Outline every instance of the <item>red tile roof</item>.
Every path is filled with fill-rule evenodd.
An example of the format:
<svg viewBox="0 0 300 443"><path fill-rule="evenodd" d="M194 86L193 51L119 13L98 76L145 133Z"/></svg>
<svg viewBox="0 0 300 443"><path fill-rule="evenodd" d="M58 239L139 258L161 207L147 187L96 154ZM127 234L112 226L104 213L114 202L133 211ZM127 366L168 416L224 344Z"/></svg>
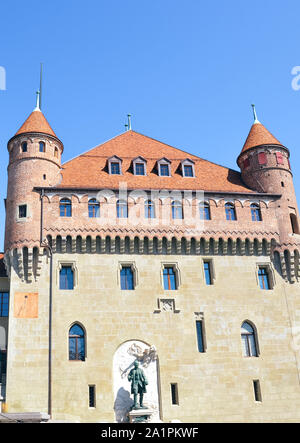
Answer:
<svg viewBox="0 0 300 443"><path fill-rule="evenodd" d="M249 149L256 146L267 144L276 144L282 146L282 144L265 128L262 124L258 122L253 124L249 132L248 136L241 152L244 152Z"/></svg>
<svg viewBox="0 0 300 443"><path fill-rule="evenodd" d="M42 112L38 110L34 110L29 116L20 128L16 133L15 135L23 134L24 133L35 132L48 134L53 136L56 137L56 135L49 124Z"/></svg>
<svg viewBox="0 0 300 443"><path fill-rule="evenodd" d="M63 164L63 177L60 187L79 188L97 188L118 189L120 183L125 182L128 189L165 189L198 190L232 192L253 192L243 184L240 172L220 166L148 137L134 131L130 130L94 148ZM134 176L132 169L132 160L139 156L144 157L147 161L147 176ZM122 175L109 175L107 167L107 159L115 155L122 159ZM159 177L156 170L157 161L164 157L171 161L171 177ZM195 173L196 178L183 177L181 171L181 161L188 158L194 161Z"/></svg>

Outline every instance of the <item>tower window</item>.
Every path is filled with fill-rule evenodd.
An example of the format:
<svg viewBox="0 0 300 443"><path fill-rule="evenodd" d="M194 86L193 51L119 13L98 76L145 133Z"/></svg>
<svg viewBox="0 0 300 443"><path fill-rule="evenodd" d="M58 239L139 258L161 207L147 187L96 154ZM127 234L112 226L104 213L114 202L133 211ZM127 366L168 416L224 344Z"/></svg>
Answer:
<svg viewBox="0 0 300 443"><path fill-rule="evenodd" d="M267 158L265 153L264 152L260 152L258 155L258 163L261 165L265 165L267 162Z"/></svg>
<svg viewBox="0 0 300 443"><path fill-rule="evenodd" d="M27 216L27 205L21 205L19 206L19 210L18 214L19 218L26 218Z"/></svg>
<svg viewBox="0 0 300 443"><path fill-rule="evenodd" d="M290 219L291 223L292 231L294 234L299 234L299 230L297 218L295 214L290 214Z"/></svg>
<svg viewBox="0 0 300 443"><path fill-rule="evenodd" d="M276 152L276 156L277 164L282 164L280 165L284 164L284 159L282 153L278 152Z"/></svg>
<svg viewBox="0 0 300 443"><path fill-rule="evenodd" d="M237 220L236 215L235 208L233 204L231 203L227 203L226 202L225 207L226 220Z"/></svg>
<svg viewBox="0 0 300 443"><path fill-rule="evenodd" d="M71 200L66 198L60 200L60 216L63 217L71 217L72 213L72 207Z"/></svg>
<svg viewBox="0 0 300 443"><path fill-rule="evenodd" d="M259 206L256 204L251 204L250 207L251 211L251 215L252 221L262 221L261 212Z"/></svg>
<svg viewBox="0 0 300 443"><path fill-rule="evenodd" d="M39 152L45 152L45 143L41 141L39 143Z"/></svg>
<svg viewBox="0 0 300 443"><path fill-rule="evenodd" d="M55 146L54 153L54 155L57 159L58 155L58 150Z"/></svg>
<svg viewBox="0 0 300 443"><path fill-rule="evenodd" d="M27 142L23 142L21 146L22 152L27 152Z"/></svg>
<svg viewBox="0 0 300 443"><path fill-rule="evenodd" d="M82 327L77 324L75 324L70 328L69 333L69 360L85 361L85 335Z"/></svg>

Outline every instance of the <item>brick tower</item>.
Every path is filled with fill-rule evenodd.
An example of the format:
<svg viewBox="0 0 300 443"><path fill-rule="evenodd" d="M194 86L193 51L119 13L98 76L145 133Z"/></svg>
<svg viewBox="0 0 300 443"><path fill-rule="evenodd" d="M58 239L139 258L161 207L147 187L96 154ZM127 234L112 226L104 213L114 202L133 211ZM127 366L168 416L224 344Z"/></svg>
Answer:
<svg viewBox="0 0 300 443"><path fill-rule="evenodd" d="M40 109L39 102L39 95L38 93L37 106L17 132L8 142L9 159L8 172L8 181L6 207L5 251L25 246L29 248L40 245L41 206L39 201L40 197L39 193L33 191L34 186L53 186L59 183L61 164L61 155L63 151L63 144L57 137L44 116Z"/></svg>
<svg viewBox="0 0 300 443"><path fill-rule="evenodd" d="M281 197L276 203L276 214L280 231L280 236L281 244L288 244L294 242L294 235L299 233L298 213L297 204L289 158L290 156L289 150L283 145L258 121L254 105L252 105L254 113L254 121L242 150L236 161L241 170L242 178L246 185L252 189L261 193L269 193L281 195Z"/></svg>

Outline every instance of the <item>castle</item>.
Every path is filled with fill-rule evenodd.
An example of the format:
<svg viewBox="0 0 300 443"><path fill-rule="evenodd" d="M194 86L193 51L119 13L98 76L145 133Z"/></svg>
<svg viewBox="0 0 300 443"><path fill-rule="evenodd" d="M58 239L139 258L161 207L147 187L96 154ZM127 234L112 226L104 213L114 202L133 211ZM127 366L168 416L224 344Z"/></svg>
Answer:
<svg viewBox="0 0 300 443"><path fill-rule="evenodd" d="M132 403L128 373L137 359L149 380L144 400L153 413L153 420L165 422L253 422L300 421L300 272L299 261L300 239L298 211L288 150L255 118L243 148L237 154L238 172L221 166L160 142L131 129L63 164L64 146L47 121L38 105L7 144L9 155L4 254L0 258L0 371L2 415L12 417L39 414L40 420L75 422L126 422Z"/></svg>

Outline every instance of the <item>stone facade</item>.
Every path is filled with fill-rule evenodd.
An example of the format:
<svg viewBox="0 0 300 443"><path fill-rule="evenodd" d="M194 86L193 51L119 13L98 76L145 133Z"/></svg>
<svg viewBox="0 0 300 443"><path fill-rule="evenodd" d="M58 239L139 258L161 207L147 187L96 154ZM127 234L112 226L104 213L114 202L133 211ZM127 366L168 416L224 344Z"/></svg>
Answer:
<svg viewBox="0 0 300 443"><path fill-rule="evenodd" d="M139 360L149 381L144 403L153 410L155 421L209 422L300 421L300 345L299 256L300 236L297 231L298 212L287 151L281 144L267 145L257 140L243 150L238 159L242 173L222 171L222 189L214 189L209 176L204 174L202 192L199 183L185 180L181 185L180 173L172 180L175 173L185 161L187 154L166 145L156 152L156 164L166 157L173 166L169 188L158 189L159 178L148 165L153 162L157 142L130 131L86 156L61 166L62 143L44 123L40 132L38 125L40 114L34 114L34 129L28 121L8 144L9 156L5 256L7 276L0 281L1 289L10 291L9 318L0 318L7 337L6 389L3 408L6 413L48 413L52 421L87 422L122 422L127 420L132 401L127 373L135 359ZM75 163L89 160L91 177L99 150L103 153L102 164L116 155L122 162L123 182L126 174L126 193L115 185L108 188L111 170L99 167L100 184L85 185L87 171ZM148 186L143 190L138 179L126 165L138 157L147 163L147 181L154 173L153 183L156 193ZM70 329L75 325L80 326L84 336L84 358L69 358ZM253 328L256 353L245 354L241 333L244 321ZM73 271L73 289L60 289L60 272L66 265ZM135 289L121 289L121 266L131 267ZM172 266L176 280L176 290L164 289L164 270ZM116 206L122 192L128 203L128 217L121 219L116 216ZM97 198L100 204L100 217L89 217L88 207L90 198ZM172 218L172 203L176 199L182 203L184 219ZM145 216L145 201L151 197L154 201L156 218L150 219ZM71 204L71 216L61 216L60 206L62 198L68 198ZM210 220L200 219L199 205L205 201L209 206ZM259 279L259 269L266 270L269 286L262 290ZM229 202L235 209L236 220L227 220L225 206ZM251 204L256 204L260 214L259 219L252 218ZM18 217L18 206L27 205L26 217ZM199 161L195 157L193 173L200 179ZM207 284L204 262L209 263L211 281ZM258 164L257 155L263 151L268 163ZM151 145L151 158L138 150ZM39 152L39 141L45 142L47 152ZM26 153L20 150L24 139L28 144ZM278 163L276 152L282 153L284 163ZM208 164L218 176L219 167ZM201 321L201 338L197 327ZM253 158L245 163L251 153Z"/></svg>

